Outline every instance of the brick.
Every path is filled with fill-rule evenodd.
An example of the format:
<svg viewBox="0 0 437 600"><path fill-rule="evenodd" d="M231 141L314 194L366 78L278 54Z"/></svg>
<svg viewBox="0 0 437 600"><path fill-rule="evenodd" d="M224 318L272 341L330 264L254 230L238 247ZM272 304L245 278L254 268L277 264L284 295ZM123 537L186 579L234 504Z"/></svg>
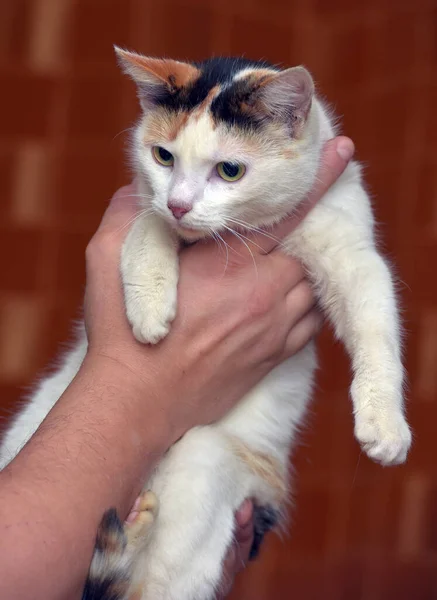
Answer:
<svg viewBox="0 0 437 600"><path fill-rule="evenodd" d="M0 113L0 130L4 138L12 136L24 136L28 138L41 138L48 134L50 115L53 108L53 95L55 84L50 78L34 76L30 72L26 75L21 72L0 73L2 85L2 105Z"/></svg>
<svg viewBox="0 0 437 600"><path fill-rule="evenodd" d="M38 288L38 261L41 255L42 233L36 230L30 229L10 229L0 228L0 271L2 274L2 280L1 289L7 291L32 292Z"/></svg>
<svg viewBox="0 0 437 600"><path fill-rule="evenodd" d="M24 63L26 58L27 45L31 24L31 12L33 0L2 0L0 4L0 61L8 65L12 65L16 66Z"/></svg>
<svg viewBox="0 0 437 600"><path fill-rule="evenodd" d="M0 196L2 200L0 203L0 214L3 219L7 219L10 215L13 191L14 171L16 164L16 152L12 149L5 149L0 149Z"/></svg>
<svg viewBox="0 0 437 600"><path fill-rule="evenodd" d="M122 77L121 72L112 78L96 72L90 75L76 76L70 83L70 106L67 131L69 137L75 138L92 137L104 141L108 146L115 135L130 124L123 121L122 86Z"/></svg>
<svg viewBox="0 0 437 600"><path fill-rule="evenodd" d="M128 45L130 12L129 3L124 0L77 0L74 4L73 22L71 29L71 55L75 64L88 69L91 64L104 64L106 68L111 67L115 70L116 59L113 49L114 44L124 47Z"/></svg>
<svg viewBox="0 0 437 600"><path fill-rule="evenodd" d="M56 208L59 220L65 230L86 232L89 236L94 232L112 195L122 183L122 172L124 157L123 153L109 150L103 145L96 144L92 145L70 146L60 158L59 175L54 196L57 200Z"/></svg>
<svg viewBox="0 0 437 600"><path fill-rule="evenodd" d="M256 59L264 59L275 64L286 64L290 59L290 47L289 34L286 28L279 25L261 21L245 17L235 17L231 27L231 55L243 55L249 58ZM242 36L242 31L250 32L250 36Z"/></svg>
<svg viewBox="0 0 437 600"><path fill-rule="evenodd" d="M63 235L58 254L58 266L56 280L56 287L58 294L63 294L68 291L78 306L83 296L85 281L85 250L91 235L80 233L72 233L68 232Z"/></svg>
<svg viewBox="0 0 437 600"><path fill-rule="evenodd" d="M145 4L140 1L133 24L133 36L135 40L135 50L147 55L176 58L182 60L201 60L207 58L211 52L211 43L214 25L213 16L207 5L196 6L192 3L181 4L164 0L159 3Z"/></svg>
<svg viewBox="0 0 437 600"><path fill-rule="evenodd" d="M379 572L382 579L382 591L380 599L384 600L393 598L398 600L432 600L437 597L437 579L435 573L435 565L424 562L416 561L412 563L396 563L389 567L385 566L385 568L380 567Z"/></svg>
<svg viewBox="0 0 437 600"><path fill-rule="evenodd" d="M327 531L327 520L329 512L329 493L327 489L320 487L315 486L305 488L303 487L298 489L295 495L295 507L292 511L290 520L291 534L288 544L291 561L295 557L301 560L305 557L310 558L323 556L326 549Z"/></svg>

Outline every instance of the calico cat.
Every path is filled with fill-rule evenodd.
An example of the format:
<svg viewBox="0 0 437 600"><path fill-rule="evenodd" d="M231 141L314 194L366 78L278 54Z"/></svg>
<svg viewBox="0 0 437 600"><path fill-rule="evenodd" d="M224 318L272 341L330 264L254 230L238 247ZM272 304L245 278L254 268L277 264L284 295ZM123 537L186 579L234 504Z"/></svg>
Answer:
<svg viewBox="0 0 437 600"><path fill-rule="evenodd" d="M214 58L197 64L150 58L116 48L121 66L136 81L143 114L133 134L132 158L139 181L140 204L147 214L135 221L122 248L121 267L127 314L137 340L157 344L169 331L177 309L178 251L181 241L191 241L233 230L240 232L273 225L298 206L314 184L323 144L335 134L328 112L314 93L314 81L303 67L280 70L268 64L239 58ZM192 429L168 451L146 485L137 505L138 519L124 527L112 510L102 520L84 598L162 600L212 600L216 595L226 551L233 539L234 513L246 497L255 499L255 553L264 532L281 520L289 491L288 457L311 396L316 360L314 342L276 368L217 424ZM373 216L357 163L353 162L284 244L284 250L298 258L305 266L320 303L350 355L353 369L352 396L356 437L367 455L384 465L404 462L411 442L411 433L404 416L400 326L391 271L375 247ZM42 382L27 407L18 416L7 433L1 449L2 465L6 464L32 434L75 375L87 350L85 334L56 374Z"/></svg>

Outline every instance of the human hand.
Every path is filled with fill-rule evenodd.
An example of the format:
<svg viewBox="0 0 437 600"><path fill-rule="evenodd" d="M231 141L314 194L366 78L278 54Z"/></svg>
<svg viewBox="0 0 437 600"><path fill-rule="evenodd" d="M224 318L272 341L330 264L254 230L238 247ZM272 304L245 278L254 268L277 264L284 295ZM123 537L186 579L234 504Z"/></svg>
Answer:
<svg viewBox="0 0 437 600"><path fill-rule="evenodd" d="M227 268L223 254L213 242L196 244L180 252L180 278L178 290L178 313L169 335L155 347L141 345L134 339L125 315L119 272L119 259L127 225L135 218L136 210L129 198L135 188L128 186L115 194L98 230L87 248L87 285L85 303L85 318L89 340L88 358L98 364L128 371L134 396L137 390L141 403L147 393L156 397L171 427L171 443L195 424L209 423L219 418L252 387L275 366L301 349L318 330L322 319L314 307L314 298L301 266L296 260L281 253L273 240L262 234L252 235L252 254L243 251L238 240L229 239L228 243L236 252L229 250ZM336 151L342 145L348 145L352 156L353 144L346 138L337 138L326 145L315 188L302 204L300 214L287 219L275 228L274 234L278 239L290 233L345 169L348 161Z"/></svg>

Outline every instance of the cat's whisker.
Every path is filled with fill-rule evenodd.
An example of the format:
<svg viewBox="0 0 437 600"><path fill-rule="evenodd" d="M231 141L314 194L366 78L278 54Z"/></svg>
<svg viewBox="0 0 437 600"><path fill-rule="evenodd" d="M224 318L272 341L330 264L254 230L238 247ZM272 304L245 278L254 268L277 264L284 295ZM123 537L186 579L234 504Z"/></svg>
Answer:
<svg viewBox="0 0 437 600"><path fill-rule="evenodd" d="M248 231L254 232L264 236L278 243L278 245L283 245L283 240L272 235L260 228L252 225L244 221L241 221L232 217L227 217L227 220L245 228Z"/></svg>
<svg viewBox="0 0 437 600"><path fill-rule="evenodd" d="M119 136L127 132L133 131L134 128L133 127L129 127L123 130L118 133L113 137L112 142L116 140Z"/></svg>
<svg viewBox="0 0 437 600"><path fill-rule="evenodd" d="M264 251L264 250L260 245L256 243L252 240L240 232L237 234L242 237L241 238L245 240L262 251ZM238 233L237 232L233 232L236 233Z"/></svg>
<svg viewBox="0 0 437 600"><path fill-rule="evenodd" d="M351 486L350 491L351 493L353 489L356 481L357 476L360 463L361 457L363 453L362 450L361 450L358 456L357 464L355 470Z"/></svg>
<svg viewBox="0 0 437 600"><path fill-rule="evenodd" d="M257 280L259 275L257 266L253 253L250 248L250 246L246 243L241 235L233 230L233 229L226 226L225 227L225 228L244 244L248 250L252 258L256 272Z"/></svg>
<svg viewBox="0 0 437 600"><path fill-rule="evenodd" d="M139 212L131 218L125 223L116 230L114 231L114 235L118 233L127 227L131 226L134 222L140 218L146 217L154 212L153 209L148 208L150 209L145 209Z"/></svg>
<svg viewBox="0 0 437 600"><path fill-rule="evenodd" d="M228 249L232 249L218 232L212 232L214 239L216 239L216 236L219 241L219 242L223 243L226 251L226 262L224 270L224 274L225 274L227 269L229 258L229 253Z"/></svg>
<svg viewBox="0 0 437 600"><path fill-rule="evenodd" d="M120 197L125 198L138 198L142 199L149 200L153 199L153 195L137 194L125 194Z"/></svg>

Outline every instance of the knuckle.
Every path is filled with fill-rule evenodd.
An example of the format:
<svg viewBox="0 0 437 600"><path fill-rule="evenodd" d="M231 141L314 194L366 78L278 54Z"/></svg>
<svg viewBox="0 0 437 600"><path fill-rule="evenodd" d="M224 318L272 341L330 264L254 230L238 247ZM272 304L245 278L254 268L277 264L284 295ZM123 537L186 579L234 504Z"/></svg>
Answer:
<svg viewBox="0 0 437 600"><path fill-rule="evenodd" d="M274 306L273 297L269 290L265 289L260 289L251 294L248 300L247 310L251 318L255 319L264 316L270 312Z"/></svg>
<svg viewBox="0 0 437 600"><path fill-rule="evenodd" d="M299 284L297 291L299 296L299 301L303 309L305 308L309 309L313 306L315 301L314 297L314 293L312 288L308 281L304 280Z"/></svg>
<svg viewBox="0 0 437 600"><path fill-rule="evenodd" d="M264 334L262 342L262 347L266 362L272 366L275 366L280 361L283 354L287 336L287 332L283 320L278 318L279 319L272 319L269 323L269 325Z"/></svg>

